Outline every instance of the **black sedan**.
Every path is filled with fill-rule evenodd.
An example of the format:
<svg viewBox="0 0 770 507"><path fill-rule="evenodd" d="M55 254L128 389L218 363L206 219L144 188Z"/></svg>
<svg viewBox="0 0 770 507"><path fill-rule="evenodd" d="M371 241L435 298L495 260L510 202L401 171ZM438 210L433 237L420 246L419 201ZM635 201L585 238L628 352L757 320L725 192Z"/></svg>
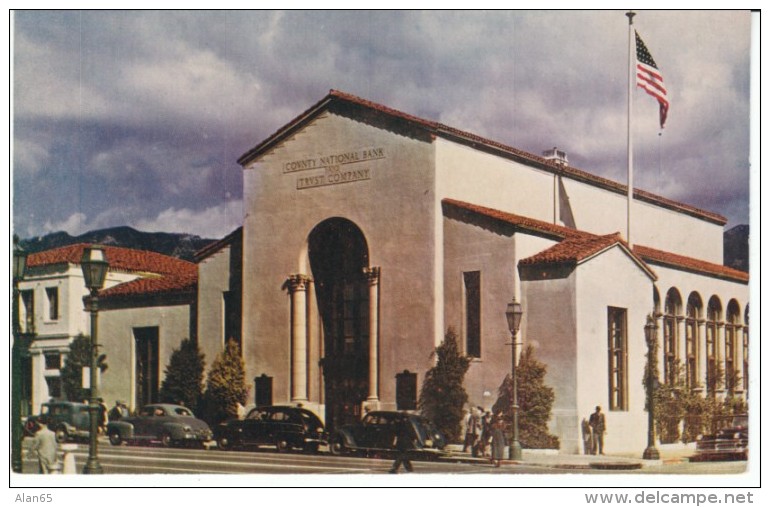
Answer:
<svg viewBox="0 0 770 507"><path fill-rule="evenodd" d="M326 436L323 423L313 412L302 408L286 406L266 406L252 409L244 419L234 419L221 424L215 427L214 434L218 449L229 450L251 446L270 445L280 452L295 449L300 449L310 452L317 452L320 445L326 444Z"/></svg>
<svg viewBox="0 0 770 507"><path fill-rule="evenodd" d="M700 436L696 443L696 455L690 461L709 460L734 460L732 459L745 460L748 458L748 415L735 415L726 427L720 429L713 434Z"/></svg>
<svg viewBox="0 0 770 507"><path fill-rule="evenodd" d="M346 425L336 429L330 440L329 448L331 453L337 455L359 452L366 454L385 455L391 454L395 449L395 442L399 426L404 422L411 425L415 436L413 455L427 459L434 459L444 454L445 439L432 422L425 418L418 415L403 412L385 411L374 411L367 413L359 424Z"/></svg>
<svg viewBox="0 0 770 507"><path fill-rule="evenodd" d="M148 443L157 442L166 447L185 445L201 447L212 438L212 431L204 421L197 419L189 409L183 406L168 404L153 404L142 407L135 416L125 418L110 422L107 426L107 434L111 445L120 445L124 442L133 443Z"/></svg>

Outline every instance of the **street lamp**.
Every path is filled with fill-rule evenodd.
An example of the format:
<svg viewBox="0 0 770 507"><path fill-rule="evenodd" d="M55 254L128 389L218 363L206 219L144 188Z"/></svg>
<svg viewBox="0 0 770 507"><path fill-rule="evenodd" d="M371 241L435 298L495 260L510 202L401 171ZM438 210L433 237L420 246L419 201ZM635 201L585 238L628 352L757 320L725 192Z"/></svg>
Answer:
<svg viewBox="0 0 770 507"><path fill-rule="evenodd" d="M657 380L656 376L657 364L657 327L652 316L648 314L645 329L645 335L648 351L647 366L646 383L648 415L648 438L647 447L643 454L643 459L652 460L657 460L661 458L658 450L655 446L655 434L654 393L657 387Z"/></svg>
<svg viewBox="0 0 770 507"><path fill-rule="evenodd" d="M521 304L517 302L515 296L508 305L505 313L512 339L512 408L513 414L512 427L512 437L509 449L509 459L514 460L521 460L522 456L522 449L519 441L518 412L519 409L518 402L516 372L517 354L517 337L523 313Z"/></svg>
<svg viewBox="0 0 770 507"><path fill-rule="evenodd" d="M83 471L84 474L102 474L103 470L98 461L98 443L97 439L98 429L98 413L99 409L98 398L97 358L98 352L97 320L98 316L98 291L103 287L109 265L103 248L96 246L88 246L84 248L81 265L86 287L90 291L90 295L84 298L86 309L90 311L91 319L90 389L89 411L90 419L89 456Z"/></svg>
<svg viewBox="0 0 770 507"><path fill-rule="evenodd" d="M27 265L27 254L18 243L18 237L14 235L14 243L12 273L12 296L13 300L12 321L13 344L12 349L12 417L11 421L12 455L12 471L22 473L22 458L21 453L22 429L21 425L22 371L21 364L24 345L22 341L22 335L20 327L19 304L19 283L25 276Z"/></svg>

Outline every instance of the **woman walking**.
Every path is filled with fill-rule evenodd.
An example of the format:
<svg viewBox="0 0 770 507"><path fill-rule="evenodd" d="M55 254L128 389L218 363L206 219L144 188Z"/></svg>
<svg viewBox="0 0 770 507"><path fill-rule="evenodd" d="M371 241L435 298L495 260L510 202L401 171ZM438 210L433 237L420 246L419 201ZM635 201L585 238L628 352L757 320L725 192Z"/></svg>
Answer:
<svg viewBox="0 0 770 507"><path fill-rule="evenodd" d="M504 427L504 423L502 411L498 411L492 419L491 426L492 439L491 448L491 461L495 467L499 467L503 458L505 444Z"/></svg>

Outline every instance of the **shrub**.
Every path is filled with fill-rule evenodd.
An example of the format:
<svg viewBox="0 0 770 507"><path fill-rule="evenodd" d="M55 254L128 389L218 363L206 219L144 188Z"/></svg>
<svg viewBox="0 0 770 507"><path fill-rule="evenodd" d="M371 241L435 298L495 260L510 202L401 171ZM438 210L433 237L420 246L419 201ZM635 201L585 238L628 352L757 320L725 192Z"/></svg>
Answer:
<svg viewBox="0 0 770 507"><path fill-rule="evenodd" d="M83 387L83 368L86 367L90 368L91 362L91 342L90 337L80 334L71 342L68 353L61 371L62 389L67 400L72 401L81 401L89 399L90 395L90 389ZM106 362L106 355L102 354L97 357L97 366L102 374L108 369Z"/></svg>
<svg viewBox="0 0 770 507"><path fill-rule="evenodd" d="M164 372L164 378L160 388L159 397L162 402L173 403L182 403L196 413L203 393L203 380L205 368L205 357L196 343L189 339L184 339L180 344L179 348L173 350L168 364Z"/></svg>
<svg viewBox="0 0 770 507"><path fill-rule="evenodd" d="M238 344L233 340L229 340L224 350L214 361L209 371L206 384L204 418L210 425L217 424L228 419L236 418L238 414L238 404L245 404L248 393L248 387L245 381L245 368Z"/></svg>
<svg viewBox="0 0 770 507"><path fill-rule="evenodd" d="M463 413L463 409L469 398L463 386L464 378L472 359L460 353L458 345L456 332L450 326L443 341L431 354L437 358L436 364L427 373L421 389L418 405L422 414L433 422L449 442L458 442L460 438Z"/></svg>
<svg viewBox="0 0 770 507"><path fill-rule="evenodd" d="M545 384L546 366L535 358L532 345L525 348L521 355L516 369L517 391L519 410L519 442L523 448L557 449L561 446L558 437L549 433L548 426L555 397L553 389ZM512 425L513 388L511 376L507 375L498 391L498 398L493 407L493 412L502 411L504 420L510 429Z"/></svg>

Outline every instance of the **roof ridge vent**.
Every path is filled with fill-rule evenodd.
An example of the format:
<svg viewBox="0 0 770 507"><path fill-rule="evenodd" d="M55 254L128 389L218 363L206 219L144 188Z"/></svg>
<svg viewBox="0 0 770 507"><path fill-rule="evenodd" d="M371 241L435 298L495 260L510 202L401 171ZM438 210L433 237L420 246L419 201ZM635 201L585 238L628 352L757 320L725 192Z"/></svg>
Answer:
<svg viewBox="0 0 770 507"><path fill-rule="evenodd" d="M559 150L555 147L548 150L543 151L542 155L546 160L558 164L556 165L567 166L568 164L568 160L566 152L561 150Z"/></svg>

